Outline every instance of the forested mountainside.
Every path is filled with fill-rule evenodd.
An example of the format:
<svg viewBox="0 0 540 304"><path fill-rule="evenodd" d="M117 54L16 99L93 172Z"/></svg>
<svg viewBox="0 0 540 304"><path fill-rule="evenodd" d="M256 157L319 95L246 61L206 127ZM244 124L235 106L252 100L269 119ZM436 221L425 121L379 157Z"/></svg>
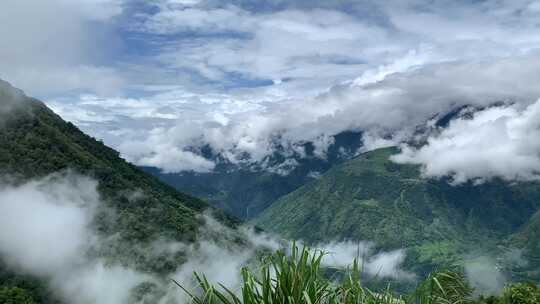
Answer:
<svg viewBox="0 0 540 304"><path fill-rule="evenodd" d="M500 180L493 180L479 185L467 184L452 186L447 181L421 178L419 166L395 164L388 157L398 152L397 148L385 148L366 153L333 168L320 178L281 198L252 222L263 228L280 233L287 237L306 240L313 243L332 240L371 240L384 248L408 248L408 265L423 273L436 267L458 265L466 255L486 253L495 256L501 255L510 250L524 249L524 255L530 259L527 269L513 269L515 275L538 276L534 255L538 253L538 214L534 215L540 209L540 186L536 183L522 183L510 184Z"/></svg>
<svg viewBox="0 0 540 304"><path fill-rule="evenodd" d="M164 239L187 243L197 241L199 229L206 223L201 214L209 207L206 203L196 198L179 192L120 158L119 153L91 137L84 134L72 124L64 121L41 102L28 97L8 84L0 81L0 173L1 181L14 185L19 185L31 180L36 180L54 173L59 179L74 174L90 177L98 183L97 189L105 206L99 209L92 223L93 229L100 237L114 236L114 242L94 254L145 272L168 273L184 262L186 257L179 253L171 260L159 260L140 252L138 248L157 239ZM28 294L37 303L52 302L51 296L42 283L28 276L22 276L0 263L0 293L20 293L23 298ZM221 212L212 209L213 214L229 226L234 226L239 222Z"/></svg>
<svg viewBox="0 0 540 304"><path fill-rule="evenodd" d="M204 199L213 205L243 219L253 218L268 207L276 200L282 196L317 178L333 166L353 157L362 145L361 132L346 131L334 136L333 142L324 156L315 155L313 143L305 143L302 148L305 152L305 156L294 153L288 155L278 147L273 155L266 158L261 164L239 165L230 164L226 162L220 163L219 156L209 151L204 156L219 163L212 172L204 173L187 172L173 173L163 173L160 169L149 167L142 167L143 170L158 177L163 181L180 191L185 192Z"/></svg>
<svg viewBox="0 0 540 304"><path fill-rule="evenodd" d="M362 131L344 131L331 137L331 143L322 155L315 152L315 146L309 141L299 147L303 154L293 151L287 151L277 143L274 154L265 158L261 163L233 164L229 163L209 147L204 148L202 156L217 163L216 168L210 172L201 173L189 171L185 171L177 173L166 173L155 167L140 167L145 171L157 177L178 190L204 199L213 205L241 219L252 219L262 212L278 199L306 184L315 180L332 167L357 156L363 146ZM465 106L453 110L437 117L434 126L439 127L447 126L452 119L458 117ZM426 133L425 126L419 126L417 130L418 134Z"/></svg>

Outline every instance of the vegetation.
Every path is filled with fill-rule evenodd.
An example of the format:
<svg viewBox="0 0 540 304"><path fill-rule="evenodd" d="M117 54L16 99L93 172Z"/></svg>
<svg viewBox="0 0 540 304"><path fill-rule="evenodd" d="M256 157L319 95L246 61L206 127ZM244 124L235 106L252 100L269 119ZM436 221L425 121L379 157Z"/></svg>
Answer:
<svg viewBox="0 0 540 304"><path fill-rule="evenodd" d="M385 148L366 153L331 169L319 179L304 186L277 201L252 222L265 229L277 232L292 239L302 239L315 243L338 239L361 240L375 240L384 249L408 248L408 264L415 272L426 274L437 268L454 266L460 263L463 256L476 252L500 253L508 248L517 247L526 249L540 240L540 221L531 227L527 226L535 212L540 209L540 185L533 183L508 184L500 180L493 180L480 185L466 184L455 186L449 185L447 181L421 178L419 167L411 165L402 165L391 162L388 158L399 150L395 148ZM513 275L539 278L540 274L531 258L531 263L526 270L513 271ZM526 228L520 243L514 240L515 234ZM537 252L532 247L524 252L530 254Z"/></svg>
<svg viewBox="0 0 540 304"><path fill-rule="evenodd" d="M181 193L122 159L118 152L106 146L101 142L85 134L72 124L64 121L41 102L23 95L17 96L17 100L9 100L15 97L0 90L0 181L15 184L20 184L32 179L38 179L54 173L69 171L91 177L99 183L98 189L104 208L98 211L93 224L96 232L105 237L115 235L115 241L89 254L105 258L141 271L165 274L175 270L177 266L185 262L186 257L180 253L171 259L164 261L145 253L144 246L160 238L173 241L192 242L196 240L199 234L199 227L205 223L200 214L209 207L205 202L191 196ZM0 263L0 287L10 288L5 293L15 294L24 289L39 303L53 303L42 282L10 271ZM211 209L215 216L231 227L239 222L217 210Z"/></svg>
<svg viewBox="0 0 540 304"><path fill-rule="evenodd" d="M16 287L0 287L0 303L7 304L33 304L35 303L32 297L26 290Z"/></svg>
<svg viewBox="0 0 540 304"><path fill-rule="evenodd" d="M204 199L214 205L242 219L250 219L256 216L281 197L295 190L301 186L315 179L313 173L324 173L333 166L351 157L361 144L361 133L347 131L334 136L334 143L329 146L325 159L315 156L313 143L304 143L305 156L297 153L284 152L282 147L274 146L276 152L264 159L261 164L245 166L236 164L232 165L223 160L208 148L204 149L203 156L216 160L218 164L213 172L203 173L186 172L176 173L164 173L156 168L146 167L142 169L158 177L163 181L179 190ZM287 165L287 162L293 160L294 166Z"/></svg>
<svg viewBox="0 0 540 304"><path fill-rule="evenodd" d="M293 246L289 256L279 251L264 262L258 274L254 273L247 268L241 269L242 279L242 284L238 293L223 286L217 287L213 285L202 275L196 273L195 277L199 284L201 292L197 294L187 291L180 283L174 282L190 296L193 304L338 304L488 304L519 304L540 303L540 287L531 283L520 283L508 286L500 297L480 298L476 300L473 296L473 291L461 274L450 271L441 271L430 274L424 281L418 284L415 291L407 295L398 295L392 292L390 287L380 291L374 291L362 286L360 279L360 268L356 260L341 282L335 283L328 280L323 274L321 263L324 253L319 251L312 251L305 247L300 251L297 246Z"/></svg>

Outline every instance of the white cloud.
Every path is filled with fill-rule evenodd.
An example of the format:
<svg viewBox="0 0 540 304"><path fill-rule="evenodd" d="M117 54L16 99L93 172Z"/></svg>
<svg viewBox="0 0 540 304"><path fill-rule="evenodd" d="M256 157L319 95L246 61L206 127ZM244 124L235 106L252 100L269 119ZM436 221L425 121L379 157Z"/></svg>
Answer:
<svg viewBox="0 0 540 304"><path fill-rule="evenodd" d="M189 151L183 151L175 147L170 147L166 145L161 146L155 146L154 149L167 149L167 154L159 153L161 154L155 154L148 156L144 156L137 160L137 164L144 166L148 166L160 168L164 168L164 173L172 173L184 171L209 172L213 170L215 166L213 162L206 159L201 156Z"/></svg>
<svg viewBox="0 0 540 304"><path fill-rule="evenodd" d="M144 283L153 285L156 292L145 295L149 302L166 303L169 299L181 304L186 299L185 294L171 282L169 276L140 271L135 268L136 260L121 264L109 256L105 260L101 254L94 254L113 242L118 245L116 236L101 237L97 235L92 226L94 215L105 208L101 203L96 181L70 172L65 172L51 175L39 180L33 180L17 185L0 183L0 258L13 270L35 276L48 282L52 292L66 302L78 304L106 304L135 303L135 289ZM130 249L140 257L162 260L183 253L187 260L169 275L187 287L194 288L193 271L204 273L213 283L222 283L232 288L237 287L240 281L240 268L253 259L257 250L264 249L278 250L279 243L273 238L246 227L234 231L205 214L201 219L206 224L200 228L197 243L181 243L163 239L159 239L147 244L130 244ZM132 199L139 199L145 193L138 192ZM246 242L242 245L236 243L239 239Z"/></svg>
<svg viewBox="0 0 540 304"><path fill-rule="evenodd" d="M93 210L97 205L99 197L96 191L96 183L90 180L76 178L70 181L66 180L55 181L56 176L49 179L41 181L34 181L19 187L3 187L0 193L1 222L3 226L0 233L0 238L2 255L7 256L8 262L12 262L25 270L34 270L41 274L46 274L55 269L61 269L68 265L77 263L77 256L91 237L85 233L92 217Z"/></svg>
<svg viewBox="0 0 540 304"><path fill-rule="evenodd" d="M0 30L0 39L2 43L0 50L0 77L11 82L28 93L42 95L64 93L73 90L92 90L106 95L119 87L122 82L121 74L110 67L106 67L96 62L112 50L114 35L103 27L99 27L96 23L106 22L121 12L121 0L81 0L77 1L53 0L47 2L35 0L7 0L2 2L0 12L2 23Z"/></svg>
<svg viewBox="0 0 540 304"><path fill-rule="evenodd" d="M256 13L230 4L217 8L198 6L189 8L169 5L161 8L160 12L150 17L141 24L140 31L174 35L196 32L195 37L174 40L161 47L160 53L155 58L160 64L195 72L212 81L229 82L232 73L248 79L271 79L290 94L296 93L311 94L324 90L330 85L355 77L367 66L367 62L377 56L389 58L391 54L397 55L407 51L403 47L394 43L387 30L373 25L339 11L317 9L304 11L293 9L267 13Z"/></svg>
<svg viewBox="0 0 540 304"><path fill-rule="evenodd" d="M463 105L484 106L500 101L528 105L540 97L538 86L540 62L537 50L540 46L535 1L459 2L431 2L420 0L401 2L382 1L357 5L349 2L331 3L275 2L253 5L240 1L231 2L162 0L139 6L152 10L138 10L138 6L117 0L81 0L77 6L62 0L56 0L49 4L10 1L9 9L1 11L9 25L0 29L0 34L7 47L0 50L0 77L14 80L14 84L42 93L88 90L94 94L77 98L69 94L47 102L61 115L120 151L124 157L137 164L157 166L168 172L191 170L206 172L216 165L199 155L199 149L207 144L228 159L237 163L247 152L253 161L262 161L279 143L287 150L302 153L301 142L314 141L318 155L322 157L334 134L347 130L364 131L364 150L395 144L409 138L416 127L437 115ZM94 53L106 53L114 42L114 29L121 29L125 43L136 43L124 61L111 65L95 63ZM88 28L88 20L107 29L100 33ZM19 15L40 16L22 24Z"/></svg>
<svg viewBox="0 0 540 304"><path fill-rule="evenodd" d="M52 108L120 150L126 158L138 164L156 165L169 172L184 170L207 171L213 168L211 164L197 156L197 149L207 144L234 162L245 153L249 153L252 161L260 161L273 152L276 142L287 149L297 151L301 142L314 141L318 154L323 157L326 149L332 142L332 135L348 130L364 130L364 150L398 143L414 134L416 127L424 124L435 116L443 114L464 105L484 107L496 102L513 102L522 107L532 104L540 95L540 88L534 84L540 81L537 71L540 67L540 56L533 54L511 58L478 62L455 62L418 67L401 73L388 74L381 80L375 82L369 81L361 85L353 83L338 86L314 98L298 99L288 99L269 91L264 92L259 90L232 92L228 94L205 93L195 94L180 90L175 93L161 94L142 99L123 99L119 98L103 99L92 97L70 104L64 101L51 102Z"/></svg>
<svg viewBox="0 0 540 304"><path fill-rule="evenodd" d="M508 279L497 264L495 260L487 256L477 256L479 257L470 258L466 260L464 267L467 280L474 289L474 294L486 296L499 295L508 281Z"/></svg>
<svg viewBox="0 0 540 304"><path fill-rule="evenodd" d="M406 163L421 164L423 175L431 177L451 176L454 183L462 183L469 180L474 180L478 182L497 177L507 180L537 180L540 176L540 124L540 100L524 108L519 104L507 106L493 107L474 113L472 118L457 118L450 123L449 127L428 138L427 144L417 149L410 147L404 146L402 153L392 158L397 162Z"/></svg>
<svg viewBox="0 0 540 304"><path fill-rule="evenodd" d="M84 16L86 18L101 21L106 21L121 14L123 11L124 0L79 0L75 1L69 0L62 0L68 5L72 5L77 7Z"/></svg>
<svg viewBox="0 0 540 304"><path fill-rule="evenodd" d="M317 248L327 254L323 258L322 265L329 267L334 267L343 268L352 266L354 260L356 260L361 270L369 276L380 279L385 278L390 278L402 280L411 280L415 279L415 274L406 271L401 268L406 256L405 251L401 249L385 252L374 252L373 247L374 244L370 242L358 242L347 241L343 242L332 242L325 244L319 244Z"/></svg>
<svg viewBox="0 0 540 304"><path fill-rule="evenodd" d="M19 186L2 185L0 189L0 255L10 267L15 269L50 281L51 286L58 295L69 302L81 304L103 303L108 304L127 303L131 289L151 278L148 276L120 266L107 266L101 260L91 260L86 257L87 250L97 242L97 237L89 227L100 199L96 188L98 183L87 178L68 173L69 174L55 174L40 180L35 180Z"/></svg>
<svg viewBox="0 0 540 304"><path fill-rule="evenodd" d="M365 3L366 10L351 2L352 10L340 11L340 5L312 3L309 10L297 3L280 3L280 9L258 11L256 6L241 6L242 2L226 5L207 2L180 5L173 0L159 5L159 11L145 19L135 28L139 31L169 35L176 38L160 47L159 55L155 59L161 64L198 73L205 78L220 83L230 81L231 73L248 78L276 80L277 87L284 88L288 95L303 96L323 91L332 85L359 77L380 79L385 74L404 70L415 65L453 60L474 60L521 54L539 46L535 14L527 8L532 5L530 1L502 1L495 3L455 3L418 1ZM429 49L429 53L414 53L420 49ZM288 79L285 84L280 79Z"/></svg>

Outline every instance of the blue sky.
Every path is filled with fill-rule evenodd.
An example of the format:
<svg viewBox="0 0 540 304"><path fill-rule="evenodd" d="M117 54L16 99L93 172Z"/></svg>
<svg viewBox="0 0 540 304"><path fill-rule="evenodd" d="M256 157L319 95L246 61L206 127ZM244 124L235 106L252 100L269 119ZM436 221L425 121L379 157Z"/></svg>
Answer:
<svg viewBox="0 0 540 304"><path fill-rule="evenodd" d="M408 1L316 1L92 0L67 1L3 0L0 16L5 25L0 30L3 46L0 52L0 77L23 89L27 94L39 97L66 119L121 151L122 155L136 164L155 166L170 172L186 170L209 171L215 164L197 154L197 148L207 144L233 162L246 152L257 162L273 151L277 134L289 151L301 152L301 142L313 141L321 158L334 134L347 130L365 131L364 150L402 142L410 138L418 125L427 124L431 118L462 105L484 107L502 101L516 113L499 112L506 119L523 114L540 97L534 84L537 78L540 2L531 0L457 1L412 0ZM507 174L504 170L487 164L481 173L469 172L461 179ZM404 161L418 162L429 167L431 158L413 150ZM520 150L508 126L509 152ZM431 174L451 173L455 166L451 165ZM435 145L440 139L440 130L432 134ZM452 140L459 140L458 133L451 135ZM470 147L478 147L479 142L472 142Z"/></svg>

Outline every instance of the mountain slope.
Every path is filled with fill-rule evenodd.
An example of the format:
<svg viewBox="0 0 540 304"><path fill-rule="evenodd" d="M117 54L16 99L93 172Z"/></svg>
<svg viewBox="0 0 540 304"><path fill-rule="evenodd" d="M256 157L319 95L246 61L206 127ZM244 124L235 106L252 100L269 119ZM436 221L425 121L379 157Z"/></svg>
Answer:
<svg viewBox="0 0 540 304"><path fill-rule="evenodd" d="M519 248L523 249L524 264L514 270L518 276L540 278L540 211L539 209L520 230L511 237L510 243Z"/></svg>
<svg viewBox="0 0 540 304"><path fill-rule="evenodd" d="M313 143L304 143L302 148L306 155L301 155L297 152L287 153L279 146L275 148L275 152L260 163L245 165L230 164L222 160L208 148L204 156L218 164L213 172L203 173L188 172L174 173L163 173L160 169L149 167L141 167L145 171L154 175L178 190L203 198L213 205L230 213L240 218L248 219L256 216L281 196L287 194L312 180L329 169L334 165L351 158L362 145L360 132L347 131L333 136L333 143L329 146L324 158L315 155Z"/></svg>
<svg viewBox="0 0 540 304"><path fill-rule="evenodd" d="M21 180L43 177L52 173L68 169L96 178L100 183L98 189L107 203L121 210L128 208L133 218L126 218L110 229L124 229L138 225L143 222L147 224L130 237L141 239L148 239L164 231L181 232L185 239L193 238L199 222L196 218L197 214L208 206L205 202L178 192L151 176L142 172L119 157L119 153L79 131L73 124L65 122L42 103L33 99L25 98L19 106L6 116L0 129L0 172L2 176L9 175ZM129 203L123 191L137 191L143 191L146 195L144 199ZM153 222L155 218L163 219L160 223ZM146 208L153 205L161 208Z"/></svg>
<svg viewBox="0 0 540 304"><path fill-rule="evenodd" d="M145 245L159 239L189 244L198 239L200 229L206 223L202 214L209 206L199 199L179 192L120 158L119 153L107 147L100 142L84 134L73 125L64 121L39 101L28 97L5 82L0 81L0 185L20 185L30 180L38 180L56 173L61 178L75 174L90 177L99 183L97 189L104 206L99 207L92 223L92 230L105 239L114 236L107 245L92 254L105 258L112 262L144 272L161 273L169 273L185 262L186 257L182 254L177 254L170 260L160 259L144 250ZM38 302L53 302L41 283L33 278L8 269L2 262L0 256L0 286L19 287L31 291L33 298ZM234 219L210 208L211 212L228 226L235 226L238 222Z"/></svg>
<svg viewBox="0 0 540 304"><path fill-rule="evenodd" d="M503 239L518 231L540 207L540 187L533 183L522 183L514 186L498 180L480 185L469 184L451 187L447 182L421 178L418 166L394 164L388 158L399 151L395 148L385 148L366 153L352 160L331 169L318 180L308 184L281 198L253 221L260 227L281 233L292 238L300 238L312 242L346 239L375 241L379 246L386 248L409 248L411 259L430 265L448 265L457 262L459 257L478 250L492 250Z"/></svg>

